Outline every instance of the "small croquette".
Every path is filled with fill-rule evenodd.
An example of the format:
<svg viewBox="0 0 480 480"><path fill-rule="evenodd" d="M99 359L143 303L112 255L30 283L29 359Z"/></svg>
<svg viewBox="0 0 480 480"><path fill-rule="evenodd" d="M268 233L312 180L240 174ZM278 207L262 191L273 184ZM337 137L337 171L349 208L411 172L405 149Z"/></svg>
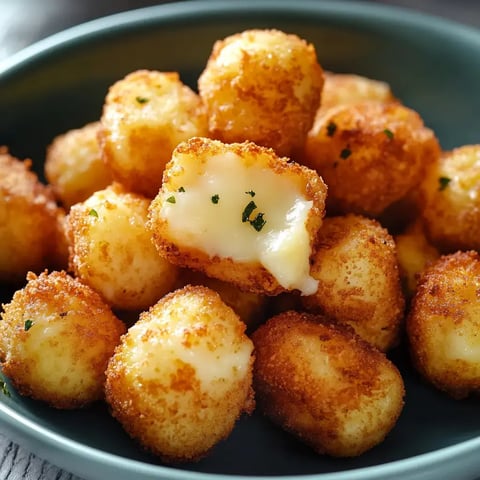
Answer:
<svg viewBox="0 0 480 480"><path fill-rule="evenodd" d="M43 272L38 276L28 273L26 286L15 293L10 303L3 305L4 310L0 324L0 357L3 374L8 377L19 393L45 402L54 407L62 409L71 409L83 407L104 397L105 368L121 336L125 331L125 327L95 291L63 272Z"/></svg>
<svg viewBox="0 0 480 480"><path fill-rule="evenodd" d="M432 130L426 128L418 113L396 102L385 103L372 101L365 101L361 103L342 105L329 109L322 115L318 115L306 141L302 163L318 171L328 186L327 210L329 215L336 214L356 213L376 217L380 216L389 206L398 201L419 184L428 164L435 162L440 154L440 146Z"/></svg>
<svg viewBox="0 0 480 480"><path fill-rule="evenodd" d="M350 215L326 218L318 234L316 250L312 260L311 273L319 282L317 291L312 295L299 298L307 310L323 314L339 322L349 324L358 335L381 350L386 351L398 344L403 320L405 303L401 283L395 244L391 235L376 220L356 215Z"/></svg>
<svg viewBox="0 0 480 480"><path fill-rule="evenodd" d="M126 431L146 449L159 456L164 462L181 462L197 460L203 457L220 441L228 436L242 412L250 413L254 406L252 385L253 344L245 334L245 325L229 306L225 305L217 293L203 286L187 286L167 295L147 312L142 313L138 322L129 329L108 365L106 387L106 397L114 417L122 424Z"/></svg>
<svg viewBox="0 0 480 480"><path fill-rule="evenodd" d="M478 253L473 251L444 255L430 265L421 276L419 283L406 324L411 354L415 367L430 384L454 397L459 399L480 391L480 303L479 299L480 281L480 258Z"/></svg>
<svg viewBox="0 0 480 480"><path fill-rule="evenodd" d="M193 136L203 136L208 134L208 124L204 107L198 95L181 81L178 72L162 72L150 70L139 70L129 74L111 86L105 100L101 119L100 140L103 157L114 179L125 186L127 190L152 198L157 194L161 184L163 170L177 144Z"/></svg>
<svg viewBox="0 0 480 480"><path fill-rule="evenodd" d="M113 309L126 310L144 310L151 306L161 297L172 289L176 280L178 268L160 256L152 242L152 236L145 226L150 200L140 195L128 192L120 185L116 183L103 190L97 191L85 201L72 206L67 217L67 232L70 249L70 267L77 277L100 293Z"/></svg>
<svg viewBox="0 0 480 480"><path fill-rule="evenodd" d="M272 148L281 156L290 156L303 147L307 133L311 127L320 101L323 84L323 70L318 62L314 46L295 35L275 30L264 30L254 29L238 33L216 42L207 63L198 81L199 93L206 106L208 113L210 136L228 143L240 143L244 141L251 141L259 145Z"/></svg>
<svg viewBox="0 0 480 480"><path fill-rule="evenodd" d="M193 138L179 145L166 168L162 188L150 205L148 226L153 234L154 241L161 254L174 263L202 271L209 276L233 283L243 290L270 295L297 289L306 295L316 291L317 283L311 276L309 259L312 254L313 242L323 219L326 193L326 186L316 172L277 156L274 151L250 142L227 144L206 138Z"/></svg>
<svg viewBox="0 0 480 480"><path fill-rule="evenodd" d="M333 322L322 316L290 311L273 317L255 331L252 336L255 348L254 384L257 406L270 419L311 447L318 453L338 457L358 456L381 442L395 425L403 408L404 384L400 373L391 361L380 351L357 336L349 326Z"/></svg>

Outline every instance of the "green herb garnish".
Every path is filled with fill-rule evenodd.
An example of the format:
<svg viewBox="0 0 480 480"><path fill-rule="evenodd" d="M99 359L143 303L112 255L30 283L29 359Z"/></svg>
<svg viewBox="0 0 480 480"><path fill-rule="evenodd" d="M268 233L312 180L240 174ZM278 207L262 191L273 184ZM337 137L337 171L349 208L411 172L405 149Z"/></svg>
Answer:
<svg viewBox="0 0 480 480"><path fill-rule="evenodd" d="M451 178L443 176L441 177L439 177L438 182L439 182L439 186L438 190L441 191L445 190L451 181Z"/></svg>
<svg viewBox="0 0 480 480"><path fill-rule="evenodd" d="M0 390L5 396L10 397L11 397L11 394L6 383L2 380L0 378Z"/></svg>
<svg viewBox="0 0 480 480"><path fill-rule="evenodd" d="M140 104L144 104L148 102L149 100L148 98L140 96L136 96L136 101Z"/></svg>
<svg viewBox="0 0 480 480"><path fill-rule="evenodd" d="M211 197L211 200L213 204L218 204L219 200L219 196L220 195L216 194Z"/></svg>
<svg viewBox="0 0 480 480"><path fill-rule="evenodd" d="M250 197L254 197L256 193L252 190L244 192L247 193L245 194L252 196Z"/></svg>
<svg viewBox="0 0 480 480"><path fill-rule="evenodd" d="M176 200L175 195L174 197L173 195L169 197L165 200L169 203L175 204L176 202Z"/></svg>
<svg viewBox="0 0 480 480"><path fill-rule="evenodd" d="M88 215L91 216L98 218L98 212L96 210L92 208L89 212Z"/></svg>
<svg viewBox="0 0 480 480"><path fill-rule="evenodd" d="M30 329L34 324L34 323L31 319L27 319L24 324L24 330L26 331L30 330Z"/></svg>
<svg viewBox="0 0 480 480"><path fill-rule="evenodd" d="M384 129L384 131L383 131L386 136L391 140L394 138L394 133L390 130L387 128L388 129Z"/></svg>
<svg viewBox="0 0 480 480"><path fill-rule="evenodd" d="M180 188L179 186L178 192L185 192L185 190L183 186L181 186Z"/></svg>
<svg viewBox="0 0 480 480"><path fill-rule="evenodd" d="M246 206L244 209L244 211L242 213L242 222L246 222L249 221L250 216L252 213L257 207L254 201L250 201Z"/></svg>
<svg viewBox="0 0 480 480"><path fill-rule="evenodd" d="M250 221L250 223L257 232L260 232L266 223L266 220L263 219L264 213L258 213L254 219Z"/></svg>
<svg viewBox="0 0 480 480"><path fill-rule="evenodd" d="M350 149L348 148L344 148L340 153L340 157L343 159L347 159L351 154L352 153Z"/></svg>
<svg viewBox="0 0 480 480"><path fill-rule="evenodd" d="M331 137L335 134L337 127L337 125L332 121L330 121L327 125L327 136Z"/></svg>

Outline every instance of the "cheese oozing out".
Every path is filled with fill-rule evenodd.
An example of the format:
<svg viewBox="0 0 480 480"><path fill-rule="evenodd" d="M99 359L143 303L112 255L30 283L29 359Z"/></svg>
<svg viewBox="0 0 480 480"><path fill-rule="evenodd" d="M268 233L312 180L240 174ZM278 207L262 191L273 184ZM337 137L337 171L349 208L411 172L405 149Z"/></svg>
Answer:
<svg viewBox="0 0 480 480"><path fill-rule="evenodd" d="M200 249L212 257L230 258L236 262L258 262L268 270L281 286L289 290L297 289L304 295L310 295L316 292L318 283L310 274L309 260L311 253L310 237L306 227L307 219L313 203L303 195L298 184L286 175L281 175L261 165L244 166L240 156L231 151L220 155L213 155L207 159L201 172L192 172L187 168L183 169L181 178L175 179L183 186L177 191L163 191L161 215L168 223L170 235L186 246Z"/></svg>

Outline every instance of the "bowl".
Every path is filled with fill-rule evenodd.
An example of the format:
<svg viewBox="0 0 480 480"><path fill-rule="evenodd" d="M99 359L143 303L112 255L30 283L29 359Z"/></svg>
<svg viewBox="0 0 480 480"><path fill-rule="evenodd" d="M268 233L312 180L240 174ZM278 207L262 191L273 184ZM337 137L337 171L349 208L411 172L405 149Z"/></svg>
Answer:
<svg viewBox="0 0 480 480"><path fill-rule="evenodd" d="M131 71L141 68L179 71L184 81L194 87L215 40L248 28L272 27L297 34L315 44L320 62L324 68L339 72L351 72L388 82L397 96L421 114L427 124L437 133L444 149L480 141L478 128L480 63L480 32L455 23L393 7L358 2L241 0L237 1L202 1L166 4L118 14L75 27L40 42L9 58L0 65L0 145L8 145L15 156L32 158L37 172L41 175L46 146L54 136L99 118L108 86ZM161 464L158 459L142 451L110 416L103 404L73 412L55 410L12 392L10 397L0 394L0 423L3 432L42 457L86 479L145 480L149 479L192 480L261 479L361 480L370 479L471 479L480 473L480 419L477 399L454 400L428 386L412 371L407 353L400 348L390 355L401 370L406 384L406 404L398 423L383 443L357 458L337 459L317 455L256 413L239 421L230 437L218 445L208 457L197 463L172 467ZM0 301L8 301L12 292L3 288Z"/></svg>

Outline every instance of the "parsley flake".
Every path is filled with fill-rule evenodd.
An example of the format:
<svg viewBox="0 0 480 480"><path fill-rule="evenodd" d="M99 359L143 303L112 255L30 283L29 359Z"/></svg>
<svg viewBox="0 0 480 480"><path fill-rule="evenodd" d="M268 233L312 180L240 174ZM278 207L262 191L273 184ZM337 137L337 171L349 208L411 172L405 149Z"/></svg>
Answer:
<svg viewBox="0 0 480 480"><path fill-rule="evenodd" d="M185 190L183 186L181 186L180 188L179 186L178 192L185 192Z"/></svg>
<svg viewBox="0 0 480 480"><path fill-rule="evenodd" d="M89 216L93 216L93 217L97 218L99 217L98 212L94 209L92 208L88 213Z"/></svg>
<svg viewBox="0 0 480 480"><path fill-rule="evenodd" d="M383 129L385 130L383 131L386 136L391 140L394 138L394 134L390 129L386 128L387 129Z"/></svg>
<svg viewBox="0 0 480 480"><path fill-rule="evenodd" d="M138 96L135 97L137 98L135 98L137 102L137 103L142 104L144 104L148 102L150 100L146 97Z"/></svg>
<svg viewBox="0 0 480 480"><path fill-rule="evenodd" d="M344 148L340 153L340 157L343 159L347 159L351 154L352 153L350 149L348 148Z"/></svg>
<svg viewBox="0 0 480 480"><path fill-rule="evenodd" d="M218 204L219 200L219 196L220 195L216 194L211 197L211 200L213 204Z"/></svg>
<svg viewBox="0 0 480 480"><path fill-rule="evenodd" d="M0 390L5 396L10 397L11 397L10 391L8 389L7 383L0 379Z"/></svg>
<svg viewBox="0 0 480 480"><path fill-rule="evenodd" d="M443 176L442 176L438 178L439 186L438 190L441 191L445 190L451 181L451 178Z"/></svg>
<svg viewBox="0 0 480 480"><path fill-rule="evenodd" d="M173 195L169 197L165 200L169 203L175 204L176 202L176 200L175 195L174 197Z"/></svg>
<svg viewBox="0 0 480 480"><path fill-rule="evenodd" d="M335 133L337 129L337 125L332 121L330 121L327 125L326 130L327 128L327 135L328 137L332 137Z"/></svg>
<svg viewBox="0 0 480 480"><path fill-rule="evenodd" d="M30 329L34 324L34 323L31 319L27 319L24 324L24 330L26 331L30 330Z"/></svg>
<svg viewBox="0 0 480 480"><path fill-rule="evenodd" d="M256 193L252 190L244 192L247 193L245 194L252 196L250 197L254 197Z"/></svg>
<svg viewBox="0 0 480 480"><path fill-rule="evenodd" d="M250 201L246 206L244 209L244 211L242 213L242 222L244 223L248 221L249 221L250 216L252 213L257 207L254 201Z"/></svg>
<svg viewBox="0 0 480 480"><path fill-rule="evenodd" d="M254 219L250 221L250 223L257 232L260 232L266 223L266 220L263 218L264 214L265 213L258 213Z"/></svg>

